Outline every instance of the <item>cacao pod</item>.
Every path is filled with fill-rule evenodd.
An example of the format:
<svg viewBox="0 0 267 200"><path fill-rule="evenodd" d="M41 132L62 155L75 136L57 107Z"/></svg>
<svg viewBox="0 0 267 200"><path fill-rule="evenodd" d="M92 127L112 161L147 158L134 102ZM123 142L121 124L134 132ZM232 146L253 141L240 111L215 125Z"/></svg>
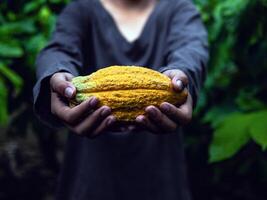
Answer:
<svg viewBox="0 0 267 200"><path fill-rule="evenodd" d="M134 121L137 116L145 114L145 108L150 105L158 106L165 101L175 105L179 105L185 102L188 93L186 89L179 93L173 91L170 78L163 74L153 70L144 67L132 66L111 66L99 70L87 76L79 76L72 79L72 82L77 90L75 98L70 102L71 106L77 105L93 96L97 97L100 101L100 106L104 105L109 106L112 110L112 112L118 121Z"/></svg>

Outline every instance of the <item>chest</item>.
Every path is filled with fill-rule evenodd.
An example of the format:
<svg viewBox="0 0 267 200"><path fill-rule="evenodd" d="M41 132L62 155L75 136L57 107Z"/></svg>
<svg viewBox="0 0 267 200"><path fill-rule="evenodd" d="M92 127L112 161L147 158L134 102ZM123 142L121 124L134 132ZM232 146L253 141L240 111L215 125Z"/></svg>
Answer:
<svg viewBox="0 0 267 200"><path fill-rule="evenodd" d="M134 40L138 39L142 32L149 18L152 13L155 6L155 3L150 5L143 9L122 9L117 7L113 5L107 1L101 0L102 6L103 6L113 19L114 22L121 35L129 42L133 42Z"/></svg>
<svg viewBox="0 0 267 200"><path fill-rule="evenodd" d="M87 52L83 59L86 59L86 65L95 67L98 69L104 66L117 65L130 65L147 66L155 69L165 65L165 61L168 28L169 27L168 18L169 12L166 12L167 8L165 1L158 1L155 7L149 12L145 16L141 13L132 19L132 13L126 16L120 12L111 12L107 10L99 0L94 0L92 15L91 25L88 29L88 34L90 37L86 38L86 43L84 52ZM115 13L115 15L111 15L111 13Z"/></svg>

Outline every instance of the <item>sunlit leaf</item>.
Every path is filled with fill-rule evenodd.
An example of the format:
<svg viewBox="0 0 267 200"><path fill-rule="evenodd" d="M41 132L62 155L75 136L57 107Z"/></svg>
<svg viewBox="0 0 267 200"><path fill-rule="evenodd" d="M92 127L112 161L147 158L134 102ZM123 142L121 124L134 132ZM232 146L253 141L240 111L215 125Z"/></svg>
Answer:
<svg viewBox="0 0 267 200"><path fill-rule="evenodd" d="M229 158L236 154L249 140L249 136L248 125L250 119L249 116L241 114L242 113L233 113L235 114L231 114L227 117L217 126L215 130L213 139L209 149L209 162L216 162L224 160Z"/></svg>
<svg viewBox="0 0 267 200"><path fill-rule="evenodd" d="M261 146L263 150L266 150L267 148L267 111L259 111L261 112L257 112L252 115L253 123L250 124L250 134L253 140Z"/></svg>
<svg viewBox="0 0 267 200"><path fill-rule="evenodd" d="M49 18L50 18L52 14L50 9L48 8L50 7L44 6L40 9L40 10L38 14L39 21L43 24L45 24L49 23Z"/></svg>

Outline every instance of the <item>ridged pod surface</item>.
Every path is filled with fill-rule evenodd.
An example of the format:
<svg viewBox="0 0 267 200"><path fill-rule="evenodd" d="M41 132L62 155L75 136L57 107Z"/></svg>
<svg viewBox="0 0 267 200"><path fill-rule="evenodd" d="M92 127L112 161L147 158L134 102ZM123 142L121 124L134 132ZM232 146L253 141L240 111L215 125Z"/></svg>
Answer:
<svg viewBox="0 0 267 200"><path fill-rule="evenodd" d="M177 105L184 103L188 93L186 89L180 93L174 92L172 88L171 81L168 77L156 71L144 67L132 66L110 66L112 67L103 68L92 74L87 76L81 76L73 78L72 82L77 89L76 98L70 102L71 106L77 105L93 96L97 97L101 101L99 106L106 105L111 108L113 113L119 121L134 121L137 116L145 113L144 111L147 106L153 105L158 107L161 103L166 102Z"/></svg>

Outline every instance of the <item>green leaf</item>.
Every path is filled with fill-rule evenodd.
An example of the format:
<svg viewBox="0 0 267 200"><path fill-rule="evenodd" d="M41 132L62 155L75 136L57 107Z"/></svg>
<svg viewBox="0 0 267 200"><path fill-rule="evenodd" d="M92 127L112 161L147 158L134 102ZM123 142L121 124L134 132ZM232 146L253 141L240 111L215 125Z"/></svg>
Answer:
<svg viewBox="0 0 267 200"><path fill-rule="evenodd" d="M27 3L26 4L23 9L23 11L26 15L27 14L34 11L38 10L40 6L41 5L39 1L31 1Z"/></svg>
<svg viewBox="0 0 267 200"><path fill-rule="evenodd" d="M46 44L47 42L47 38L42 34L35 34L37 35L33 36L27 40L28 41L24 43L26 50L30 52L31 53L35 53L35 54L39 52Z"/></svg>
<svg viewBox="0 0 267 200"><path fill-rule="evenodd" d="M12 22L6 23L0 26L0 34L1 36L10 37L12 35L25 34L29 34L34 33L36 29L34 23L35 22L31 19L27 19L29 20L18 21L16 22Z"/></svg>
<svg viewBox="0 0 267 200"><path fill-rule="evenodd" d="M249 87L247 88L245 87L239 90L239 92L236 98L235 99L236 104L237 102L238 107L244 111L259 110L264 109L265 107L264 103L259 100L255 97L258 91L258 89L254 87Z"/></svg>
<svg viewBox="0 0 267 200"><path fill-rule="evenodd" d="M31 70L35 70L34 68L34 64L36 57L37 53L46 45L47 41L47 39L44 34L38 34L30 38L22 44L24 45L27 56L27 64L33 69Z"/></svg>
<svg viewBox="0 0 267 200"><path fill-rule="evenodd" d="M209 110L204 116L202 120L202 122L207 123L211 123L211 126L214 128L218 127L219 124L222 123L222 122L228 114L229 113L233 112L233 108L232 108L228 105L218 105L209 109Z"/></svg>
<svg viewBox="0 0 267 200"><path fill-rule="evenodd" d="M49 0L49 2L57 4L62 3L62 0Z"/></svg>
<svg viewBox="0 0 267 200"><path fill-rule="evenodd" d="M3 24L5 22L5 18L4 17L1 12L0 14L0 24Z"/></svg>
<svg viewBox="0 0 267 200"><path fill-rule="evenodd" d="M0 113L0 125L2 125L2 126L7 124L8 120L8 116L7 103L7 98L8 92L7 94L7 89L3 80L1 76L0 77L0 108L1 106Z"/></svg>
<svg viewBox="0 0 267 200"><path fill-rule="evenodd" d="M13 58L17 58L22 56L23 54L23 50L18 44L12 43L6 43L0 42L0 56L2 57Z"/></svg>
<svg viewBox="0 0 267 200"><path fill-rule="evenodd" d="M23 79L15 72L7 67L7 66L0 62L0 73L4 75L12 84L15 88L15 91L17 95L20 91L21 91L23 83Z"/></svg>
<svg viewBox="0 0 267 200"><path fill-rule="evenodd" d="M267 148L267 111L259 111L261 112L254 113L252 116L252 122L250 125L250 134L253 140L262 147L262 150L266 150Z"/></svg>
<svg viewBox="0 0 267 200"><path fill-rule="evenodd" d="M40 10L38 14L39 21L43 24L47 24L49 23L49 19L52 15L52 13L49 7L45 6L43 6Z"/></svg>
<svg viewBox="0 0 267 200"><path fill-rule="evenodd" d="M222 121L219 123L215 130L214 137L210 146L209 151L209 162L211 163L221 161L229 158L238 152L249 140L248 124L249 120L250 119L248 115L246 115L239 113L233 113L228 116Z"/></svg>

